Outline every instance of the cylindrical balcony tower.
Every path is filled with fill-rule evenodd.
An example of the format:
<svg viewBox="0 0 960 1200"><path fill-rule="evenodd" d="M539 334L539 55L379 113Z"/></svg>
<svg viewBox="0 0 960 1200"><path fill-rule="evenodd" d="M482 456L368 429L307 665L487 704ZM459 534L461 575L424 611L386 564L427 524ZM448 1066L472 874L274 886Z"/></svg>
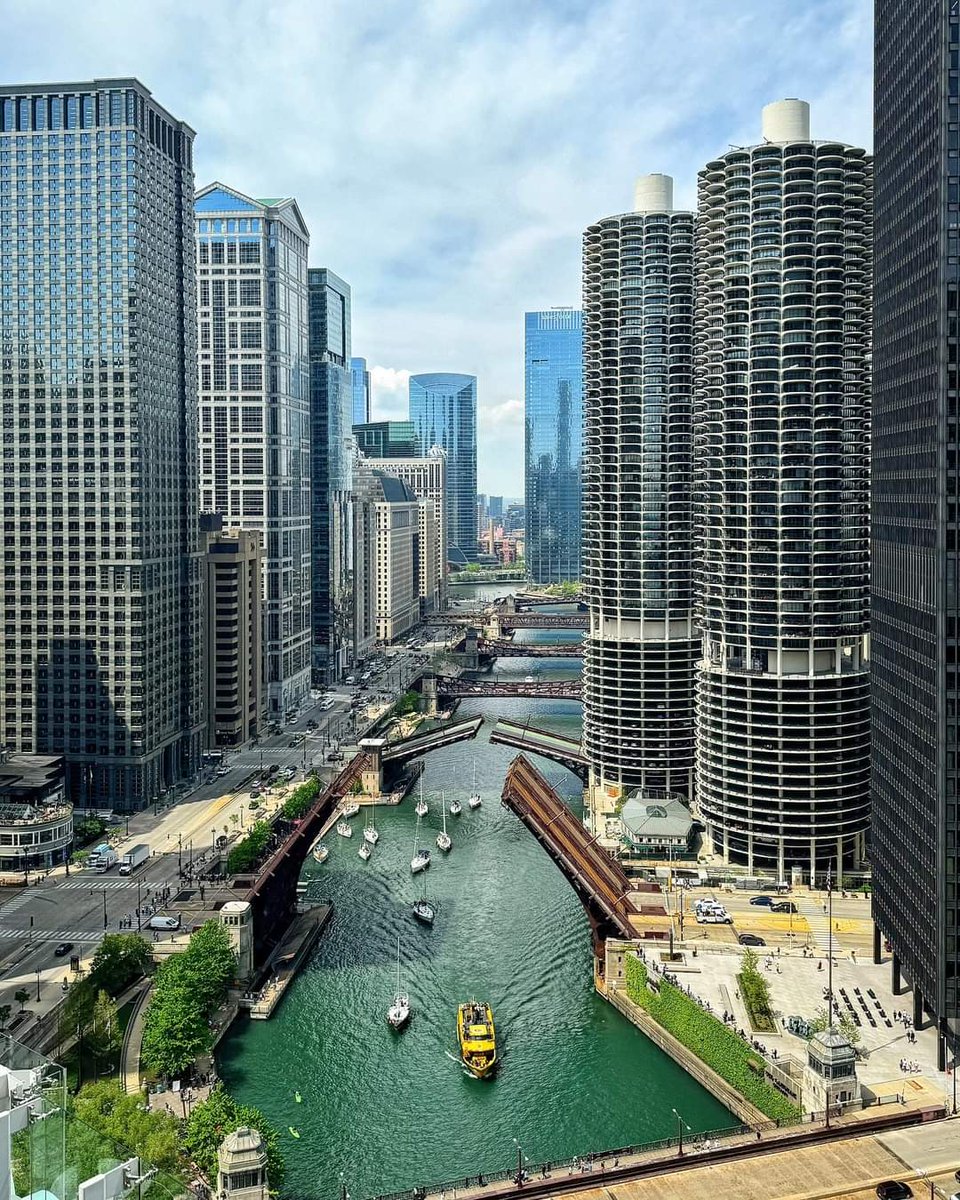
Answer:
<svg viewBox="0 0 960 1200"><path fill-rule="evenodd" d="M700 645L693 614L691 543L693 215L672 209L672 179L655 174L637 182L637 211L600 220L585 231L583 272L584 378L583 581L590 623L584 646L584 744L591 761L590 806L594 819L613 809L629 789L667 790L691 798L694 751L694 673Z"/></svg>
<svg viewBox="0 0 960 1200"><path fill-rule="evenodd" d="M868 510L872 191L871 162L863 149L809 138L809 109L802 101L782 101L764 108L764 143L732 150L700 171L697 215L694 452L698 614L704 636L697 685L697 792L701 815L717 852L755 868L818 871L860 861L869 807L868 584Z"/></svg>

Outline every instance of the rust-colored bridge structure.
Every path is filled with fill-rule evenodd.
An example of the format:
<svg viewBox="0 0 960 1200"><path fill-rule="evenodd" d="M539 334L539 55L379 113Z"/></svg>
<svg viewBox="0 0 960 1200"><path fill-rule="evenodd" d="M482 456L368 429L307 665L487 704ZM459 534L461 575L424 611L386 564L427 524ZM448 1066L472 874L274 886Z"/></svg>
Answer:
<svg viewBox="0 0 960 1200"><path fill-rule="evenodd" d="M569 628L586 630L588 623L587 613L558 613L554 614L530 612L511 613L493 609L484 611L464 610L451 610L424 618L423 624L427 626L468 626L484 628L497 624L503 631L523 628L552 629Z"/></svg>
<svg viewBox="0 0 960 1200"><path fill-rule="evenodd" d="M619 863L596 839L522 753L515 758L507 773L502 794L502 803L516 814L546 851L574 888L588 916L596 958L602 963L605 940L610 937L636 938L641 935L645 909L637 898L642 892L642 885L630 880ZM651 911L663 912L658 889L657 900Z"/></svg>
<svg viewBox="0 0 960 1200"><path fill-rule="evenodd" d="M581 657L583 653L582 641L553 643L517 642L507 638L497 639L486 639L480 638L477 642L477 651L481 656L496 657L525 657L568 658Z"/></svg>
<svg viewBox="0 0 960 1200"><path fill-rule="evenodd" d="M543 680L524 681L518 680L492 680L444 676L437 676L437 695L463 697L520 697L582 700L582 683L580 678L547 681Z"/></svg>

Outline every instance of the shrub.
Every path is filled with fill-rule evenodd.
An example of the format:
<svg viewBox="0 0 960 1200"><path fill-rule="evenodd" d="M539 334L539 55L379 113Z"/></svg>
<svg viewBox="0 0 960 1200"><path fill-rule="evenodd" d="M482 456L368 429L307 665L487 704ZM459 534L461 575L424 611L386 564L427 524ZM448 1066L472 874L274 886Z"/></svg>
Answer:
<svg viewBox="0 0 960 1200"><path fill-rule="evenodd" d="M741 970L737 978L752 1027L757 1031L770 1032L775 1031L776 1025L770 1006L769 988L766 980L757 969L758 959L756 954L748 949L743 953Z"/></svg>
<svg viewBox="0 0 960 1200"><path fill-rule="evenodd" d="M263 819L255 823L248 834L230 850L226 864L228 873L242 873L250 870L261 860L270 842L272 831L271 824Z"/></svg>
<svg viewBox="0 0 960 1200"><path fill-rule="evenodd" d="M763 1078L764 1059L747 1046L743 1039L719 1020L706 1012L693 1000L673 984L660 979L658 994L647 988L647 968L639 959L628 955L626 962L627 993L631 1000L647 1011L654 1019L750 1102L772 1119L791 1120L800 1116L798 1108Z"/></svg>
<svg viewBox="0 0 960 1200"><path fill-rule="evenodd" d="M312 777L295 789L285 801L280 811L282 817L288 820L296 820L302 818L309 810L321 790L317 777Z"/></svg>

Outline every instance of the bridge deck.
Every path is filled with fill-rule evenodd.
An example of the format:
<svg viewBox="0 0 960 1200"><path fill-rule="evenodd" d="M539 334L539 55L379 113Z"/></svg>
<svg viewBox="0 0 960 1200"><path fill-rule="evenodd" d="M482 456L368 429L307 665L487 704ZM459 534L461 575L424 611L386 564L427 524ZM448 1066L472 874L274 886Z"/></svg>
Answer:
<svg viewBox="0 0 960 1200"><path fill-rule="evenodd" d="M382 753L382 761L387 762L396 762L423 754L439 747L475 737L484 723L482 715L469 718L387 746Z"/></svg>
<svg viewBox="0 0 960 1200"><path fill-rule="evenodd" d="M584 752L580 741L545 730L502 718L497 723L490 735L490 742L513 746L519 749L530 751L572 767L589 768L589 761Z"/></svg>
<svg viewBox="0 0 960 1200"><path fill-rule="evenodd" d="M644 908L635 898L640 889L628 878L620 865L597 841L522 753L512 763L507 774L502 795L502 802L515 813L544 847L578 893L591 921L596 948L609 936L639 937L647 931ZM659 895L651 910L663 911Z"/></svg>
<svg viewBox="0 0 960 1200"><path fill-rule="evenodd" d="M535 697L582 700L582 683L579 677L569 679L549 681L505 681L467 679L442 676L437 679L438 694L446 696L503 697Z"/></svg>
<svg viewBox="0 0 960 1200"><path fill-rule="evenodd" d="M510 639L481 639L477 641L478 654L496 657L534 657L567 658L583 657L583 645L581 641L551 643L517 642Z"/></svg>

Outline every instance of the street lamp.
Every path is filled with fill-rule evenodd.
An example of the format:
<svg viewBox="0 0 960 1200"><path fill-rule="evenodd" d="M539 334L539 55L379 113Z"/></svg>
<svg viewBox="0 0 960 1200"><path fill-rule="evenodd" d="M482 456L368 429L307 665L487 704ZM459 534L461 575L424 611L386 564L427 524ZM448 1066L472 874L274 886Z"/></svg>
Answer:
<svg viewBox="0 0 960 1200"><path fill-rule="evenodd" d="M517 1151L517 1166L514 1180L517 1187L522 1187L524 1180L524 1173L523 1164L527 1161L522 1152L521 1146L515 1137L513 1141Z"/></svg>
<svg viewBox="0 0 960 1200"><path fill-rule="evenodd" d="M678 1157L683 1157L683 1132L684 1128L690 1133L690 1128L682 1118L675 1108L671 1110L677 1119L678 1125Z"/></svg>
<svg viewBox="0 0 960 1200"><path fill-rule="evenodd" d="M37 996L36 994L37 1003L39 1004L41 1000L40 983L41 973L41 969L39 966L36 968L37 986Z"/></svg>

